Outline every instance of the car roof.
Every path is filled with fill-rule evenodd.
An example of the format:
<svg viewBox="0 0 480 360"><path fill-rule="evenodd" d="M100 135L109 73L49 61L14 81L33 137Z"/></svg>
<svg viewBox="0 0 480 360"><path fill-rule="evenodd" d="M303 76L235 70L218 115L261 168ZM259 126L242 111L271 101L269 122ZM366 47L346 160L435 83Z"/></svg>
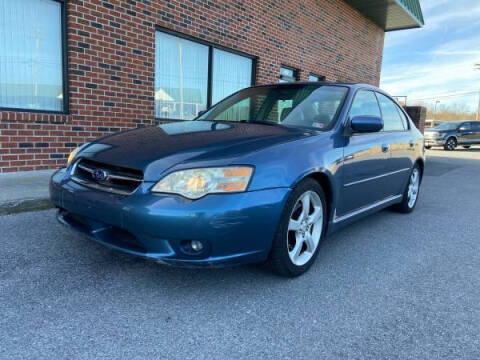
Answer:
<svg viewBox="0 0 480 360"><path fill-rule="evenodd" d="M320 81L296 81L294 82L274 83L262 84L251 86L254 87L258 87L277 86L281 87L286 86L286 87L290 86L313 85L323 86L327 85L334 86L342 86L352 88L368 88L372 90L378 91L383 93L384 91L377 87L373 85L365 83L342 82Z"/></svg>
<svg viewBox="0 0 480 360"><path fill-rule="evenodd" d="M262 87L275 86L281 87L296 86L316 85L319 86L340 86L347 87L353 90L365 89L378 92L392 99L392 96L383 90L373 85L365 83L342 82L320 81L297 81L293 82L277 83L272 83L256 85L249 87L252 88Z"/></svg>

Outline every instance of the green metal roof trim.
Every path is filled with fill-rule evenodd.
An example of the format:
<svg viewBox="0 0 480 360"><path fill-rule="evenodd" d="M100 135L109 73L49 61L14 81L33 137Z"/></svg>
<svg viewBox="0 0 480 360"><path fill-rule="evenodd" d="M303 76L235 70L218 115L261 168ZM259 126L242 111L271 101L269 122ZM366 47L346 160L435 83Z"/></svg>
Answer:
<svg viewBox="0 0 480 360"><path fill-rule="evenodd" d="M386 31L414 28L420 27L424 25L424 20L419 0L346 0L346 2L357 9L381 27Z"/></svg>

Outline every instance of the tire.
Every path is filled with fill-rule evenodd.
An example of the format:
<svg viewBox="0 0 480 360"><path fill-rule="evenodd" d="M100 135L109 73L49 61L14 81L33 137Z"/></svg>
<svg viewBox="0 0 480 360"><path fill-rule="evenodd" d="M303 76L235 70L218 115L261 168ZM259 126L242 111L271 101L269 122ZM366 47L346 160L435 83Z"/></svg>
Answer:
<svg viewBox="0 0 480 360"><path fill-rule="evenodd" d="M405 189L401 203L394 205L393 209L401 213L411 213L415 208L417 204L420 187L422 178L422 172L417 162L412 169L410 173L409 179ZM414 176L415 172L417 175L414 181ZM414 196L414 200L412 202L412 196ZM415 187L414 183L416 183L416 191ZM410 192L414 190L414 193ZM413 186L413 188L410 187Z"/></svg>
<svg viewBox="0 0 480 360"><path fill-rule="evenodd" d="M455 138L453 137L449 137L451 138L448 138L444 146L444 150L451 151L453 151L457 146L457 142Z"/></svg>
<svg viewBox="0 0 480 360"><path fill-rule="evenodd" d="M280 222L273 242L268 261L270 268L276 273L282 276L289 277L295 277L300 275L307 271L315 260L318 254L321 243L325 235L327 220L327 206L325 194L319 183L312 179L308 178L298 184L292 191L288 199L282 214ZM304 212L307 195L309 198L309 206L308 211ZM308 214L307 218L304 214Z"/></svg>
<svg viewBox="0 0 480 360"><path fill-rule="evenodd" d="M431 149L433 147L429 145L425 145L426 150L427 149Z"/></svg>
<svg viewBox="0 0 480 360"><path fill-rule="evenodd" d="M469 145L465 145L464 147L463 145L463 148L468 149L472 146Z"/></svg>

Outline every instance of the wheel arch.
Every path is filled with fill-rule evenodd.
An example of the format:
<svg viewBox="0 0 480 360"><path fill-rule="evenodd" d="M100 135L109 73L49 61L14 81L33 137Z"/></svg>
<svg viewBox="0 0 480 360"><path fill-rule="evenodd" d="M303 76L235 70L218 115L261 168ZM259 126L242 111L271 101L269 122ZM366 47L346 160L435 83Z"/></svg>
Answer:
<svg viewBox="0 0 480 360"><path fill-rule="evenodd" d="M448 139L453 138L454 138L457 144L458 144L458 139L456 135L452 134L451 134L447 136L445 140L446 141L448 141Z"/></svg>
<svg viewBox="0 0 480 360"><path fill-rule="evenodd" d="M319 183L323 190L325 194L327 205L327 219L330 220L333 213L334 205L334 187L331 178L326 173L319 171L313 172L308 174L301 179L302 180L309 178L314 180Z"/></svg>
<svg viewBox="0 0 480 360"><path fill-rule="evenodd" d="M419 157L415 162L414 164L418 164L419 167L421 172L420 182L424 181L423 180L425 166L425 162L423 158Z"/></svg>

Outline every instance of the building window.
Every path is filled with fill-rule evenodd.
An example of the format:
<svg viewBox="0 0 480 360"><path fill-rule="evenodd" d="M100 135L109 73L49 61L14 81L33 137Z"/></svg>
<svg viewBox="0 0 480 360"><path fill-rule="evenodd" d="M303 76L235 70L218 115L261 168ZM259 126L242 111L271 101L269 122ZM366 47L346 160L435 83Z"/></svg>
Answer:
<svg viewBox="0 0 480 360"><path fill-rule="evenodd" d="M156 42L156 63L155 96L155 107L156 117L168 119L191 119L195 117L198 112L207 109L208 62L208 54L209 50L207 46L188 40L157 31Z"/></svg>
<svg viewBox="0 0 480 360"><path fill-rule="evenodd" d="M24 0L20 1L0 0L0 108L60 112L65 111L64 66L63 34L64 30L63 13L63 1L55 0Z"/></svg>
<svg viewBox="0 0 480 360"><path fill-rule="evenodd" d="M284 66L280 66L280 71L279 82L283 83L284 82L293 82L298 80L298 69L295 69L290 67Z"/></svg>
<svg viewBox="0 0 480 360"><path fill-rule="evenodd" d="M252 84L253 58L216 48L210 44L157 30L156 37L156 65L155 88L155 117L163 119L190 120L194 118L202 111L233 93Z"/></svg>
<svg viewBox="0 0 480 360"><path fill-rule="evenodd" d="M249 58L218 49L213 49L213 70L212 93L212 105L235 92L252 84L252 67L253 60Z"/></svg>
<svg viewBox="0 0 480 360"><path fill-rule="evenodd" d="M325 76L321 76L316 74L310 73L308 77L308 81L311 82L325 81L326 77Z"/></svg>

